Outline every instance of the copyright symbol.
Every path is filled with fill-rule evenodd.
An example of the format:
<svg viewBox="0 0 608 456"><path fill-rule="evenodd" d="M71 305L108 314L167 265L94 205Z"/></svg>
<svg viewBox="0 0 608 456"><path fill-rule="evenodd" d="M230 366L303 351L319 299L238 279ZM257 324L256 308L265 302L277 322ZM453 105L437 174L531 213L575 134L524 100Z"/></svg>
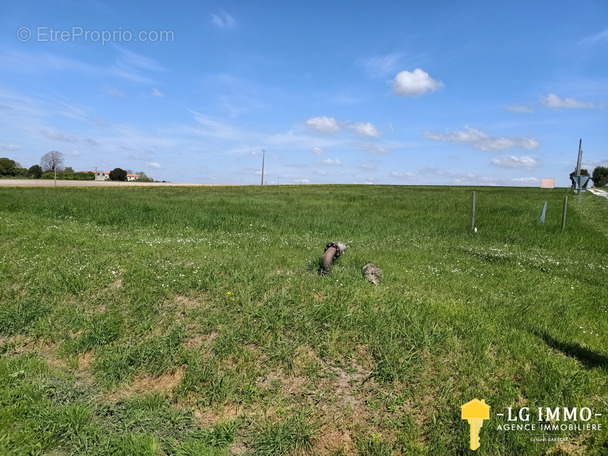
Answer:
<svg viewBox="0 0 608 456"><path fill-rule="evenodd" d="M25 42L30 40L32 34L29 28L27 27L20 27L17 31L17 37L20 41Z"/></svg>

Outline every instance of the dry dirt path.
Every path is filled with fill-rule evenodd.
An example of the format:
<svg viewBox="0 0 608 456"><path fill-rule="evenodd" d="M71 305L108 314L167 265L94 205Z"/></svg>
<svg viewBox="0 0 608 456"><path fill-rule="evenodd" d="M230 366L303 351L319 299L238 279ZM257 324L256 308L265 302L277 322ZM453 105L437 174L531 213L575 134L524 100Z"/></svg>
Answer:
<svg viewBox="0 0 608 456"><path fill-rule="evenodd" d="M595 188L591 188L587 190L596 195L601 196L608 199L608 192Z"/></svg>

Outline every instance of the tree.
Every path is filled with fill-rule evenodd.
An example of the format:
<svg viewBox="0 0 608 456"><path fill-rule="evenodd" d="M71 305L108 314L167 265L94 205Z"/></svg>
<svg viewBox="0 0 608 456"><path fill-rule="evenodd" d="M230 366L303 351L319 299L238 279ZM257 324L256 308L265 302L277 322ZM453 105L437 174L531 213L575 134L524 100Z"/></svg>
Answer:
<svg viewBox="0 0 608 456"><path fill-rule="evenodd" d="M32 165L28 170L28 175L33 178L38 179L41 177L43 172L41 167L38 165Z"/></svg>
<svg viewBox="0 0 608 456"><path fill-rule="evenodd" d="M595 187L602 187L608 184L608 168L600 166L593 170L592 178Z"/></svg>
<svg viewBox="0 0 608 456"><path fill-rule="evenodd" d="M50 171L54 172L57 171L61 171L63 168L63 153L53 150L44 155L41 160L40 164L44 172Z"/></svg>
<svg viewBox="0 0 608 456"><path fill-rule="evenodd" d="M126 181L127 179L127 171L124 170L120 168L115 168L114 170L110 171L109 178L114 181Z"/></svg>
<svg viewBox="0 0 608 456"><path fill-rule="evenodd" d="M65 174L74 174L74 171L72 167L67 167L63 170Z"/></svg>
<svg viewBox="0 0 608 456"><path fill-rule="evenodd" d="M5 157L0 158L0 175L13 176L17 173L17 169L20 165L15 161Z"/></svg>
<svg viewBox="0 0 608 456"><path fill-rule="evenodd" d="M141 182L153 182L153 179L152 179L145 174L146 173L142 171L135 174L139 177L137 177L137 180Z"/></svg>

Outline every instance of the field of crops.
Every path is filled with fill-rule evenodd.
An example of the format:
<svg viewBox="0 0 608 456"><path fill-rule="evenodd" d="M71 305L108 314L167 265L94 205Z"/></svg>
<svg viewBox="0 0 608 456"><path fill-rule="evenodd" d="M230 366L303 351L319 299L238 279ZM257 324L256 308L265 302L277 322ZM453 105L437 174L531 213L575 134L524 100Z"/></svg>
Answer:
<svg viewBox="0 0 608 456"><path fill-rule="evenodd" d="M469 455L469 424L461 418L461 405L477 397L492 407L481 429L479 455L608 455L608 286L608 200L586 193L581 200L565 189L363 186L271 186L267 187L141 188L0 188L0 455L298 455ZM577 408L577 421L552 418L553 424L589 426L541 432L537 409ZM325 244L331 241L344 241L349 247L327 276L318 271ZM362 275L362 267L371 261L384 271L379 285L373 285ZM476 233L471 228L471 190L476 190ZM562 204L564 196L569 196L566 230L561 230ZM529 409L530 421L509 421L509 407L514 415ZM536 429L505 430L505 424L536 424ZM543 201L548 201L545 224L539 223Z"/></svg>

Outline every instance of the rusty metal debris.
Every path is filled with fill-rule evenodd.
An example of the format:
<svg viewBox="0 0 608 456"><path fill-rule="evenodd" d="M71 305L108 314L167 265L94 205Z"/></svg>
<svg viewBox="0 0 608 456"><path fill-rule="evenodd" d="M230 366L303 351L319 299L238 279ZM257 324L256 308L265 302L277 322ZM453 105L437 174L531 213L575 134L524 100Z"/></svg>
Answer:
<svg viewBox="0 0 608 456"><path fill-rule="evenodd" d="M325 252L323 258L323 272L328 273L331 267L332 263L340 257L345 251L347 247L344 243L340 242L331 242L325 246Z"/></svg>

